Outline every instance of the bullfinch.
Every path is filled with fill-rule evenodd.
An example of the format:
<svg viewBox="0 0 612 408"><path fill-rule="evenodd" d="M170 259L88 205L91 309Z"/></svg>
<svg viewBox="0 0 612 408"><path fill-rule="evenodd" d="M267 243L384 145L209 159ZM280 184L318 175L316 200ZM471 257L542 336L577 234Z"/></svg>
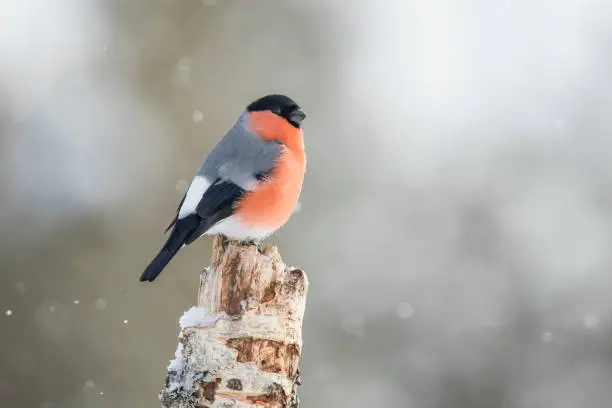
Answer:
<svg viewBox="0 0 612 408"><path fill-rule="evenodd" d="M263 97L249 104L233 126L206 157L179 205L175 217L166 230L171 232L165 244L141 275L140 281L153 281L183 246L190 244L203 235L224 235L230 239L246 241L259 241L270 235L286 223L292 213L300 195L306 167L306 159L301 125L307 114L292 99L284 95L272 94Z"/></svg>

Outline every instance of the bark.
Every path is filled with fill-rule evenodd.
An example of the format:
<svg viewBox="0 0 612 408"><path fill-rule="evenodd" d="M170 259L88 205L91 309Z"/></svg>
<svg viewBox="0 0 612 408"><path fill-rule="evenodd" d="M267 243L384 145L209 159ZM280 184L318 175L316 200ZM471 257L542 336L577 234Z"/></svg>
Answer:
<svg viewBox="0 0 612 408"><path fill-rule="evenodd" d="M263 249L256 245L215 237L211 265L201 273L197 307L186 312L182 319L176 358L169 365L165 386L159 395L163 408L296 408L298 404L297 388L301 381L298 366L302 345L302 324L308 286L307 277L302 270L288 267L284 264L276 247L270 245Z"/></svg>

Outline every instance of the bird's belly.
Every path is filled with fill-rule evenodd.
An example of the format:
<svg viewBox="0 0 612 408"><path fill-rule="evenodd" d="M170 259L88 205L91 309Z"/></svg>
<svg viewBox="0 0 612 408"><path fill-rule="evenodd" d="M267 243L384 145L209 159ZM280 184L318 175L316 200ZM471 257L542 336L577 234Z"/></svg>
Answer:
<svg viewBox="0 0 612 408"><path fill-rule="evenodd" d="M275 230L274 228L258 227L245 224L238 215L233 215L216 224L205 233L205 235L211 235L222 234L230 239L239 240L248 240L250 239L261 240L272 234Z"/></svg>

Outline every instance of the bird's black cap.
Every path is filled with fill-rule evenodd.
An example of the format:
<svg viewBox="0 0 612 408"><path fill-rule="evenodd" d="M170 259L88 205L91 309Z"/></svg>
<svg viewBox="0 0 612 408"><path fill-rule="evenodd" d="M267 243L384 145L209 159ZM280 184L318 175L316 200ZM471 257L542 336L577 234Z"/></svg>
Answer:
<svg viewBox="0 0 612 408"><path fill-rule="evenodd" d="M247 111L251 112L260 111L270 111L275 114L286 119L290 123L297 128L300 128L302 122L307 116L298 104L288 97L284 95L276 94L270 94L258 99L247 106Z"/></svg>

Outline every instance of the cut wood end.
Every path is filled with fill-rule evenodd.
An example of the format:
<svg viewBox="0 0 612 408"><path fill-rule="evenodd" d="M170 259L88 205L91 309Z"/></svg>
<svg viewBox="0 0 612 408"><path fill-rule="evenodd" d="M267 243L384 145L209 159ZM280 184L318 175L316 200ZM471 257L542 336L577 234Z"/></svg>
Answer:
<svg viewBox="0 0 612 408"><path fill-rule="evenodd" d="M205 322L205 325L183 328L181 335L176 363L172 363L173 371L169 370L167 384L161 395L162 405L168 408L203 407L270 408L295 408L298 402L296 390L300 382L298 365L301 352L301 334L308 284L307 276L301 269L288 267L284 264L276 247L233 241L219 236L214 239L211 266L201 272L197 307L207 310L210 316L204 317L194 314L195 319L183 319L192 322Z"/></svg>
<svg viewBox="0 0 612 408"><path fill-rule="evenodd" d="M285 298L281 303L287 303L296 298L305 297L308 287L308 281L304 272L300 269L287 267L283 262L276 246L269 245L263 249L260 244L248 243L230 240L220 236L216 236L213 244L212 267L202 271L199 294L199 306L208 308L215 312L224 312L231 316L240 316L244 311L245 305L254 301L260 303L268 303L272 301L280 294Z"/></svg>

